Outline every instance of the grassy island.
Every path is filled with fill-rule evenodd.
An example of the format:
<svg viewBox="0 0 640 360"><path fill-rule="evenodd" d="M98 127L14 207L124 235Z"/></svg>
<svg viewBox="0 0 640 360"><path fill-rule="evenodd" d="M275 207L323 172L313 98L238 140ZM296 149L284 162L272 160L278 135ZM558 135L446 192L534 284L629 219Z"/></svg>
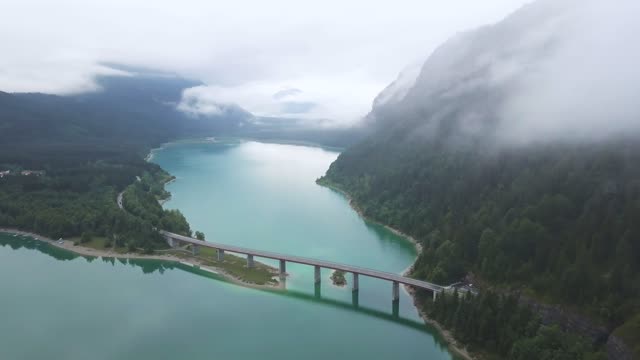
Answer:
<svg viewBox="0 0 640 360"><path fill-rule="evenodd" d="M68 238L63 244L73 244L72 248L61 246L71 251L83 254L87 253L86 249L95 251L94 255L118 257L123 256L134 258L157 257L164 257L168 260L178 260L192 264L196 266L210 269L246 285L275 286L279 282L273 277L278 274L278 269L256 261L254 268L248 268L246 258L226 253L223 261L218 261L215 250L210 248L201 248L198 255L194 256L188 246L181 249L154 250L150 253L141 248L137 249L131 249L127 247L113 247L114 243L104 237L93 237L87 241L81 237Z"/></svg>

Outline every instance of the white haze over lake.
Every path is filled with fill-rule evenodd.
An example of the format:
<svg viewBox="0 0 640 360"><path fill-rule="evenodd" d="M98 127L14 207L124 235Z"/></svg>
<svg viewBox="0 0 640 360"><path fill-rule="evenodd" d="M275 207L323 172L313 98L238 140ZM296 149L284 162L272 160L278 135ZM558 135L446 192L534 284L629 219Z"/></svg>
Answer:
<svg viewBox="0 0 640 360"><path fill-rule="evenodd" d="M445 2L436 0L352 1L333 0L317 1L276 0L267 2L254 0L220 1L117 0L107 1L65 0L56 1L36 0L2 1L0 20L0 90L11 92L39 92L66 94L98 90L93 80L95 75L115 73L99 63L112 62L151 67L202 80L209 86L189 90L186 95L196 107L188 110L215 112L217 103L235 103L259 115L330 119L340 122L351 122L368 113L375 96L391 82L406 65L426 58L433 49L457 32L499 20L522 5L527 0L454 0Z"/></svg>

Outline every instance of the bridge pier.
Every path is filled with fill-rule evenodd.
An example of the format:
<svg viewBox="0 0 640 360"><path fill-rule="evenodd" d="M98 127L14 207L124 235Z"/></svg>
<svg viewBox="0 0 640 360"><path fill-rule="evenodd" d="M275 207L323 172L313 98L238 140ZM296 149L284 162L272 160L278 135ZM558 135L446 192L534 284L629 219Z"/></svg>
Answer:
<svg viewBox="0 0 640 360"><path fill-rule="evenodd" d="M394 302L399 300L399 284L397 281L393 281L392 290L392 299Z"/></svg>
<svg viewBox="0 0 640 360"><path fill-rule="evenodd" d="M217 251L217 259L222 262L225 250L232 253L245 254L248 268L257 266L252 258L257 256L279 261L279 267L280 282L283 287L287 277L286 262L309 265L314 266L315 274L314 281L317 285L321 285L321 268L329 268L353 274L352 290L355 295L359 290L359 275L381 279L392 282L392 298L394 302L399 301L400 284L432 292L434 301L445 291L450 288L424 281L408 278L397 274L373 270L360 267L334 263L326 261L264 251L217 243L205 242L185 236L165 231L159 229L160 233L171 247L192 252L194 256L199 254L201 247Z"/></svg>
<svg viewBox="0 0 640 360"><path fill-rule="evenodd" d="M286 277L286 261L283 259L281 259L280 262L280 267L279 265L280 271L280 277L282 278Z"/></svg>
<svg viewBox="0 0 640 360"><path fill-rule="evenodd" d="M358 308L359 306L359 291L353 291L352 294L352 304L354 308Z"/></svg>
<svg viewBox="0 0 640 360"><path fill-rule="evenodd" d="M399 318L399 300L398 302L397 300L392 302L392 316L395 318Z"/></svg>

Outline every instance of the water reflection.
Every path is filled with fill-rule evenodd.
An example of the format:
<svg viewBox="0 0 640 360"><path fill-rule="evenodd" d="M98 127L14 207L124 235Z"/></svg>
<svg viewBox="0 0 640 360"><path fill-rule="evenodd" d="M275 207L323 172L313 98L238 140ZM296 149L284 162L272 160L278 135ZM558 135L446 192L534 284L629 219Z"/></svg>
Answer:
<svg viewBox="0 0 640 360"><path fill-rule="evenodd" d="M8 246L16 251L22 248L34 250L59 260L66 261L82 258L89 262L99 260L113 266L128 265L134 268L140 268L143 274L163 273L168 270L179 269L203 277L228 282L225 278L209 271L178 262L164 261L149 259L132 259L108 257L94 257L78 255L71 252L25 236L16 236L0 233L0 246ZM443 350L448 346L434 329L417 320L401 317L399 313L399 301L393 301L390 307L385 310L366 307L359 304L359 291L353 291L351 301L342 301L322 296L321 283L317 283L309 292L294 290L287 290L256 289L256 291L263 291L277 296L281 296L320 305L367 315L397 324L432 335L436 345ZM280 283L286 289L286 279Z"/></svg>
<svg viewBox="0 0 640 360"><path fill-rule="evenodd" d="M394 318L398 318L399 316L399 300L393 300L392 303L392 314Z"/></svg>
<svg viewBox="0 0 640 360"><path fill-rule="evenodd" d="M24 249L35 250L58 260L65 261L71 261L79 258L84 259L89 263L101 259L103 263L108 263L115 267L116 261L120 264L125 265L130 265L133 267L140 267L144 274L150 274L157 271L162 274L165 270L177 268L181 265L185 269L188 267L177 262L152 260L153 259L132 259L109 257L100 257L79 255L65 249L62 249L41 241L25 236L13 236L12 234L0 233L0 246L8 246L14 250Z"/></svg>

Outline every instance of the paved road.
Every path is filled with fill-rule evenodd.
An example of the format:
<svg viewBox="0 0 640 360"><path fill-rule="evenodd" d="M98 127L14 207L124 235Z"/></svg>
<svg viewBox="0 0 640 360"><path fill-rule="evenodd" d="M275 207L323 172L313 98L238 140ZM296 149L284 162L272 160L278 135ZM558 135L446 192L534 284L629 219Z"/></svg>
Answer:
<svg viewBox="0 0 640 360"><path fill-rule="evenodd" d="M282 254L222 244L203 241L172 233L164 231L159 231L162 235L179 241L201 246L237 253L278 260L284 260L288 262L304 264L348 272L396 282L412 286L429 290L435 292L439 292L443 291L445 287L435 284L405 277L397 274L379 271L371 269L325 261L296 256Z"/></svg>

